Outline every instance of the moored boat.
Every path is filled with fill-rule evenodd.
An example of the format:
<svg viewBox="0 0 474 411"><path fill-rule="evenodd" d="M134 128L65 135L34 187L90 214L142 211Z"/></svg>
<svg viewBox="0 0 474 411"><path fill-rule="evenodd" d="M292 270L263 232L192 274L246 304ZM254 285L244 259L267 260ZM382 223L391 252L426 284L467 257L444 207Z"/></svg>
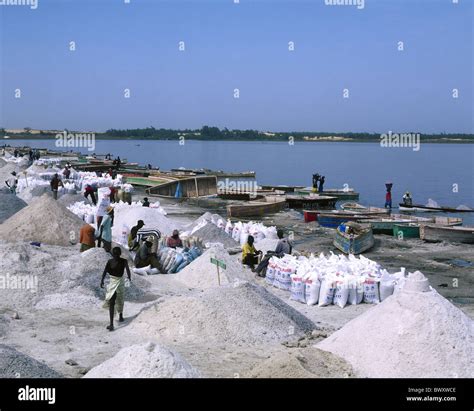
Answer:
<svg viewBox="0 0 474 411"><path fill-rule="evenodd" d="M285 198L289 208L297 209L316 210L330 210L334 209L337 199L333 197L321 195L286 195Z"/></svg>
<svg viewBox="0 0 474 411"><path fill-rule="evenodd" d="M274 196L267 196L262 199L254 201L250 201L244 204L233 204L227 206L227 213L228 217L246 217L263 216L263 215L276 213L285 209L287 205L284 197Z"/></svg>
<svg viewBox="0 0 474 411"><path fill-rule="evenodd" d="M342 224L337 227L333 244L337 248L345 254L359 254L373 247L374 243L374 239L371 227L368 225L350 222L346 224Z"/></svg>
<svg viewBox="0 0 474 411"><path fill-rule="evenodd" d="M382 217L376 218L372 218L367 221L363 221L371 225L374 234L384 234L393 235L393 229L396 224L423 223L434 223L434 219L430 218L416 217L407 215L395 214L391 214L393 215Z"/></svg>
<svg viewBox="0 0 474 411"><path fill-rule="evenodd" d="M319 213L317 217L317 221L321 227L332 228L337 228L340 224L351 221L354 222L363 222L363 220L370 220L373 216L361 214L362 213L355 213L341 212L338 210L336 210L340 212L328 212L330 213L323 212Z"/></svg>
<svg viewBox="0 0 474 411"><path fill-rule="evenodd" d="M355 211L364 213L367 212L377 212L381 214L389 214L391 210L387 208L376 207L372 206L364 206L358 203L354 202L346 202L340 205L340 206L342 210L349 211Z"/></svg>
<svg viewBox="0 0 474 411"><path fill-rule="evenodd" d="M420 238L420 225L416 223L407 223L405 224L394 224L393 229L393 235L399 239L412 238Z"/></svg>
<svg viewBox="0 0 474 411"><path fill-rule="evenodd" d="M474 227L460 226L444 226L428 224L424 224L420 226L420 238L428 242L439 242L443 241L459 243L474 244Z"/></svg>
<svg viewBox="0 0 474 411"><path fill-rule="evenodd" d="M358 200L360 194L352 188L334 189L329 189L324 189L323 192L318 193L318 194L327 196L336 197L338 201L345 200ZM317 193L312 187L307 187L302 189L300 188L295 188L295 194L300 195L308 195L312 193Z"/></svg>
<svg viewBox="0 0 474 411"><path fill-rule="evenodd" d="M474 209L470 209L462 208L459 209L451 207L447 207L443 206L437 207L428 206L416 204L408 205L403 203L399 203L399 208L401 211L418 212L449 212L453 213L470 212L474 212Z"/></svg>

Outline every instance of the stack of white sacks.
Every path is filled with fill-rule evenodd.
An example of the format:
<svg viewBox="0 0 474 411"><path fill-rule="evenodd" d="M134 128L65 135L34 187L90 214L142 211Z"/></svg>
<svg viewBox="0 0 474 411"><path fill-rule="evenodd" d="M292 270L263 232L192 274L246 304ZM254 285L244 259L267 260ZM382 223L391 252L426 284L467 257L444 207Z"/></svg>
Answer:
<svg viewBox="0 0 474 411"><path fill-rule="evenodd" d="M126 192L132 192L134 187L130 184L123 183L123 176L118 174L114 180L110 175L106 174L99 178L94 172L77 171L71 168L68 182L63 181L64 187L60 187L58 191L59 195L66 194L73 194L78 191L82 192L87 184L95 188L115 187L120 188ZM16 192L20 193L26 188L32 188L40 186L48 186L53 177L56 173L64 180L63 173L65 169L60 167L53 159L41 159L34 162L26 171L26 176L20 175Z"/></svg>
<svg viewBox="0 0 474 411"><path fill-rule="evenodd" d="M392 295L396 287L400 286L404 280L405 274L405 269L395 274L390 274L377 263L363 256L358 258L352 255L348 256L331 254L327 257L322 253L317 257L313 256L307 257L297 257L286 255L280 259L276 257L271 257L266 273L266 283L275 287L291 292L290 299L311 305L327 306L333 304L343 308L348 304L356 305L362 303L378 303Z"/></svg>
<svg viewBox="0 0 474 411"><path fill-rule="evenodd" d="M229 219L226 223L218 214L212 216L209 220L203 219L200 223L195 225L192 230L182 232L180 236L185 237L192 236L197 231L210 222L222 230L240 244L241 246L245 244L249 235L253 236L256 242L265 239L277 239L277 230L275 226L268 227L261 223L252 222L252 221L245 223L239 221L233 224Z"/></svg>

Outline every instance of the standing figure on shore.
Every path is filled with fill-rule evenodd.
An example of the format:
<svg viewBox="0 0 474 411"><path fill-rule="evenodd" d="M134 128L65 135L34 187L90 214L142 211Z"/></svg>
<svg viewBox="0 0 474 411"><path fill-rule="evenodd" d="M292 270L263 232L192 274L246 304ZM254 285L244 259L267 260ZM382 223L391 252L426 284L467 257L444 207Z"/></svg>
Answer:
<svg viewBox="0 0 474 411"><path fill-rule="evenodd" d="M149 201L147 197L146 196L143 200L142 205L144 207L150 207L150 205Z"/></svg>
<svg viewBox="0 0 474 411"><path fill-rule="evenodd" d="M321 176L319 182L319 187L318 192L323 192L325 180L325 176Z"/></svg>
<svg viewBox="0 0 474 411"><path fill-rule="evenodd" d="M394 183L388 182L385 183L386 189L385 208L392 208L392 196L391 191L393 184Z"/></svg>
<svg viewBox="0 0 474 411"><path fill-rule="evenodd" d="M320 179L320 175L317 173L315 174L313 174L312 181L312 183L313 191L317 191L318 187L318 183Z"/></svg>
<svg viewBox="0 0 474 411"><path fill-rule="evenodd" d="M103 247L107 252L111 252L112 240L112 230L114 213L114 209L111 205L106 210L106 214L103 218L100 224L99 231L99 247L101 246L101 242L103 243Z"/></svg>
<svg viewBox="0 0 474 411"><path fill-rule="evenodd" d="M17 173L14 171L12 172L11 173L11 177L6 180L5 179L5 183L9 189L12 194L16 194L17 185L18 185Z"/></svg>
<svg viewBox="0 0 474 411"><path fill-rule="evenodd" d="M68 180L70 177L71 171L68 165L66 165L64 170L63 173L65 179Z"/></svg>
<svg viewBox="0 0 474 411"><path fill-rule="evenodd" d="M64 187L63 183L59 177L57 173L56 173L50 183L51 188L53 195L53 197L56 201L58 197L58 190L60 186L63 187Z"/></svg>
<svg viewBox="0 0 474 411"><path fill-rule="evenodd" d="M118 247L114 247L112 251L113 258L107 261L101 280L100 287L104 288L104 281L107 273L109 274L110 280L107 289L103 308L109 308L110 325L106 327L109 331L114 331L114 315L116 310L119 315L119 322L124 322L123 313L125 288L124 271L126 270L129 281L131 281L131 275L127 259L121 258L121 249Z"/></svg>

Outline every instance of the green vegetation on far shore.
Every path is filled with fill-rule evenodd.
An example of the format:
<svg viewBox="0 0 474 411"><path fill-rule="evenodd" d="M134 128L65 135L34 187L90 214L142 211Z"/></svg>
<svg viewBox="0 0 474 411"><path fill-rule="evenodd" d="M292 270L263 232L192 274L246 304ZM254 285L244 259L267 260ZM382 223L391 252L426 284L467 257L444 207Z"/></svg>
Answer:
<svg viewBox="0 0 474 411"><path fill-rule="evenodd" d="M226 128L204 126L200 129L189 129L179 130L149 127L137 129L110 129L105 132L87 132L64 130L68 133L94 133L96 139L119 139L142 140L178 140L182 139L191 140L222 141L288 141L329 142L381 142L381 133L340 133L318 132L265 132L254 130L230 130ZM58 133L62 133L65 131L53 130L35 130L28 127L13 134L0 127L0 138L7 136L11 139L54 139ZM474 143L474 134L426 134L420 133L420 142L457 143ZM415 130L411 134L418 134Z"/></svg>

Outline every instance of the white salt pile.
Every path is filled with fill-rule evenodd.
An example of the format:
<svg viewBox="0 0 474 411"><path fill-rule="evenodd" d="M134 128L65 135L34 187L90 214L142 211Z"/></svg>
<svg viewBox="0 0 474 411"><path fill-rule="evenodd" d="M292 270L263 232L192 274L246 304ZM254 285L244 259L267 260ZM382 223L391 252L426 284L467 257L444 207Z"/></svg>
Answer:
<svg viewBox="0 0 474 411"><path fill-rule="evenodd" d="M430 287L423 274L416 272L408 277L402 289L381 303L348 323L341 329L317 345L317 347L337 354L352 364L359 377L393 378L474 378L474 322L456 307Z"/></svg>
<svg viewBox="0 0 474 411"><path fill-rule="evenodd" d="M312 331L316 327L311 321L277 297L267 291L263 287L245 282L239 282L234 284L206 290L201 293L194 295L171 297L157 304L142 312L129 327L132 332L138 333L144 337L153 339L157 338L185 344L200 342L207 344L215 343L244 345L266 343L278 343L299 338Z"/></svg>
<svg viewBox="0 0 474 411"><path fill-rule="evenodd" d="M163 210L159 207L144 207L135 203L134 205L129 205L125 203L112 204L115 210L114 225L112 229L113 238L117 243L125 244L127 236L132 227L136 225L138 220L143 220L145 224L145 229L156 229L160 231L162 235L170 235L174 229L181 229L181 225L168 218L163 214Z"/></svg>
<svg viewBox="0 0 474 411"><path fill-rule="evenodd" d="M13 194L9 193L8 194L0 193L0 223L2 223L9 218L19 211L23 208L27 206L27 203Z"/></svg>
<svg viewBox="0 0 474 411"><path fill-rule="evenodd" d="M59 203L49 196L43 195L31 204L19 211L0 225L0 238L9 241L31 241L63 246L77 244L79 240L79 232L84 222Z"/></svg>
<svg viewBox="0 0 474 411"><path fill-rule="evenodd" d="M106 263L111 256L102 249L96 248L80 253L70 247L47 246L36 247L26 243L0 243L0 271L3 275L0 279L0 307L4 309L23 309L33 307L40 309L69 308L77 308L99 306L105 295L105 289L100 288L101 276ZM150 286L148 280L132 274L132 283L126 288L125 301L139 301L147 297Z"/></svg>
<svg viewBox="0 0 474 411"><path fill-rule="evenodd" d="M256 365L250 370L243 374L243 378L345 378L353 376L353 371L351 366L346 362L332 353L326 352L313 347L309 347L304 349L294 349L287 351L279 351L271 355L266 359Z"/></svg>
<svg viewBox="0 0 474 411"><path fill-rule="evenodd" d="M26 187L20 192L16 195L27 203L31 203L43 195L47 195L52 197L51 190L49 183L41 185L37 185Z"/></svg>
<svg viewBox="0 0 474 411"><path fill-rule="evenodd" d="M250 270L244 268L235 256L231 256L222 246L216 245L207 250L200 256L192 262L176 275L176 279L191 288L206 289L218 286L217 266L210 262L211 257L219 260L225 263L226 269L220 268L220 284L227 284L232 283L236 280L244 280L251 281L254 276Z"/></svg>
<svg viewBox="0 0 474 411"><path fill-rule="evenodd" d="M219 243L229 248L240 246L234 239L227 234L221 229L215 225L209 222L205 224L195 231L194 231L192 235L201 239L205 243Z"/></svg>
<svg viewBox="0 0 474 411"><path fill-rule="evenodd" d="M25 354L22 353L11 347L1 344L0 347L0 378L61 378L62 375L53 370L46 365Z"/></svg>
<svg viewBox="0 0 474 411"><path fill-rule="evenodd" d="M178 354L162 346L149 342L149 343L133 345L122 349L113 357L101 364L91 369L83 378L200 378L200 373Z"/></svg>

